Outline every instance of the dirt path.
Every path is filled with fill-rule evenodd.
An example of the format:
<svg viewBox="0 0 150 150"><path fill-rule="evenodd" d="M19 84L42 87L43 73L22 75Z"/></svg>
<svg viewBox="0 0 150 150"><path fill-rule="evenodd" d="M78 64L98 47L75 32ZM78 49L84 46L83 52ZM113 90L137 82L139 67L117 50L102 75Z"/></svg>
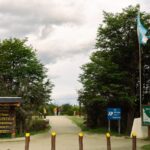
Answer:
<svg viewBox="0 0 150 150"><path fill-rule="evenodd" d="M56 146L56 150L78 150L78 134L80 131L80 129L70 121L67 117L63 116L54 116L50 117L47 117L50 121L52 128L52 130L57 132L57 136L56 141L57 145ZM84 150L106 150L106 144L105 135L91 134L85 134L84 137ZM41 134L34 136L31 137L30 150L51 150L50 135L50 133L44 133L46 134ZM131 139L120 138L116 137L112 137L112 149L115 150L131 150ZM0 141L0 150L24 150L24 141L22 140L23 141L11 142L4 142ZM138 147L139 147L147 142L139 140L138 141Z"/></svg>
<svg viewBox="0 0 150 150"><path fill-rule="evenodd" d="M76 125L72 123L73 122L66 117L67 116L50 116L46 118L49 119L52 129L50 130L55 131L56 131L58 135L63 134L78 134L80 132L80 128L76 126Z"/></svg>

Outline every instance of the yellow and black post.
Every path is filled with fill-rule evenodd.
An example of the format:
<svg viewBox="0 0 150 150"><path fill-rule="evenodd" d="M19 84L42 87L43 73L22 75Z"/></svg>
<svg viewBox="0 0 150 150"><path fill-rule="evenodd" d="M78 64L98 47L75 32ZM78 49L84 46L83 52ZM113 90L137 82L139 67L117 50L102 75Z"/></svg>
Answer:
<svg viewBox="0 0 150 150"><path fill-rule="evenodd" d="M137 149L136 146L137 148L136 143L136 133L134 131L132 134L132 150L136 150Z"/></svg>
<svg viewBox="0 0 150 150"><path fill-rule="evenodd" d="M79 150L83 150L83 133L79 133Z"/></svg>
<svg viewBox="0 0 150 150"><path fill-rule="evenodd" d="M26 133L25 136L25 150L29 150L30 137L30 133Z"/></svg>
<svg viewBox="0 0 150 150"><path fill-rule="evenodd" d="M110 133L106 133L107 146L107 150L111 150L111 144Z"/></svg>
<svg viewBox="0 0 150 150"><path fill-rule="evenodd" d="M55 150L56 148L56 132L52 132L51 135L51 150Z"/></svg>

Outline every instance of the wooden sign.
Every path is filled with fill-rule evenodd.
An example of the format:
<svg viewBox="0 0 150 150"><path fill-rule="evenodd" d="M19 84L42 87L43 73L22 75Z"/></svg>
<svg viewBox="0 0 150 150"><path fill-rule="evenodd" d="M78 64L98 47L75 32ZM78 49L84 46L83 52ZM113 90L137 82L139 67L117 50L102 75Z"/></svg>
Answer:
<svg viewBox="0 0 150 150"><path fill-rule="evenodd" d="M6 133L10 133L12 137L15 137L16 131L16 113L15 109L16 107L20 107L22 101L21 97L0 97L0 134Z"/></svg>
<svg viewBox="0 0 150 150"><path fill-rule="evenodd" d="M15 132L15 128L16 124L15 126L15 121L16 117L15 116L15 112L14 107L10 106L5 107L7 106L2 107L1 105L0 110L0 133L9 133L13 134Z"/></svg>

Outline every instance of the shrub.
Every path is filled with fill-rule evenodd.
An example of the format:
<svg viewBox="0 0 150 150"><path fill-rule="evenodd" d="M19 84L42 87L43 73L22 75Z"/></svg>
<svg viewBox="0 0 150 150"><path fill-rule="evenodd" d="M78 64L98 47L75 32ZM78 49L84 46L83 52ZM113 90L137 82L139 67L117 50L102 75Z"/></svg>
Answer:
<svg viewBox="0 0 150 150"><path fill-rule="evenodd" d="M30 128L31 133L32 132L36 131L40 131L48 129L50 127L49 124L49 120L35 119L33 120L32 121Z"/></svg>

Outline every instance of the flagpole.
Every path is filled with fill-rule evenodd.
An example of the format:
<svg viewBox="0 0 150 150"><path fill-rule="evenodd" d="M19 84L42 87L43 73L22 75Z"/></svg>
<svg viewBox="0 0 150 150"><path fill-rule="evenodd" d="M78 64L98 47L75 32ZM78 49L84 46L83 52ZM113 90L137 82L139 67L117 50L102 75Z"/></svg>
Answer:
<svg viewBox="0 0 150 150"><path fill-rule="evenodd" d="M143 99L142 94L142 90L143 86L142 81L142 46L140 45L145 44L146 44L148 39L150 39L150 36L148 36L145 34L149 31L141 24L140 19L140 8L139 6L137 21L137 32L138 36L139 50L139 92L140 108L140 118L142 115L142 97Z"/></svg>
<svg viewBox="0 0 150 150"><path fill-rule="evenodd" d="M141 64L142 62L141 53L142 55L140 43L139 41L139 93L140 107L140 116L141 118L142 110L142 65Z"/></svg>
<svg viewBox="0 0 150 150"><path fill-rule="evenodd" d="M138 36L139 50L139 101L140 105L139 103L140 107L140 111L139 109L140 113L140 118L142 115L142 64L141 66L142 60L142 53L141 49L142 51L140 40L140 33L138 28L137 26ZM140 19L140 5L139 8L138 15Z"/></svg>

